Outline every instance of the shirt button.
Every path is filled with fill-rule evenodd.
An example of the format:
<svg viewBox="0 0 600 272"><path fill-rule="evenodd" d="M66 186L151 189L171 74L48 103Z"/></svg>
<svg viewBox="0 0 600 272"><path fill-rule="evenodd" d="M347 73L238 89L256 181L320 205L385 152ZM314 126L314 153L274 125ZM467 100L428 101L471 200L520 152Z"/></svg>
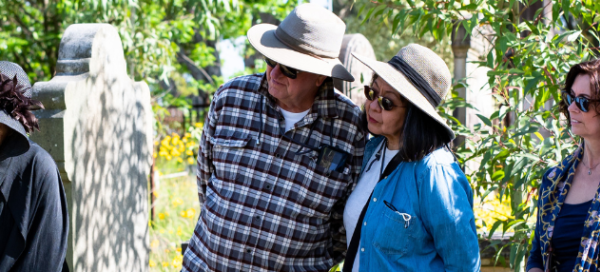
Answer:
<svg viewBox="0 0 600 272"><path fill-rule="evenodd" d="M269 190L271 189L271 185L268 184L264 187Z"/></svg>
<svg viewBox="0 0 600 272"><path fill-rule="evenodd" d="M376 202L377 200L377 198L373 198L373 201Z"/></svg>
<svg viewBox="0 0 600 272"><path fill-rule="evenodd" d="M258 220L260 220L262 218L259 216L254 217Z"/></svg>
<svg viewBox="0 0 600 272"><path fill-rule="evenodd" d="M361 248L361 252L364 252L366 250L363 248Z"/></svg>
<svg viewBox="0 0 600 272"><path fill-rule="evenodd" d="M368 225L367 224L367 222L364 222L364 226Z"/></svg>
<svg viewBox="0 0 600 272"><path fill-rule="evenodd" d="M251 249L247 249L246 252L248 253L252 253L252 250ZM363 250L364 252L364 249Z"/></svg>
<svg viewBox="0 0 600 272"><path fill-rule="evenodd" d="M276 153L275 156L277 158L281 158L281 155L278 153Z"/></svg>

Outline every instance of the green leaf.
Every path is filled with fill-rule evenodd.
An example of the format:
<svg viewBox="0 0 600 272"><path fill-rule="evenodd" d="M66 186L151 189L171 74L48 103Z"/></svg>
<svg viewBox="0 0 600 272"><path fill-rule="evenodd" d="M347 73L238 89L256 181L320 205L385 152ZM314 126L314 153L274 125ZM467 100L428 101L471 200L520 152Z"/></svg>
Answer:
<svg viewBox="0 0 600 272"><path fill-rule="evenodd" d="M483 203L486 197L492 192L498 189L498 186L494 185L495 186L492 186L485 191L482 195L480 199L481 202Z"/></svg>
<svg viewBox="0 0 600 272"><path fill-rule="evenodd" d="M360 23L363 24L368 20L370 19L371 15L375 9L376 8L370 8L368 12L365 16L362 22Z"/></svg>
<svg viewBox="0 0 600 272"><path fill-rule="evenodd" d="M476 114L482 122L488 126L490 126L491 128L492 124L491 121L486 117L480 114Z"/></svg>
<svg viewBox="0 0 600 272"><path fill-rule="evenodd" d="M487 55L487 60L486 64L488 68L494 68L495 63L494 62L494 50L489 50L488 54Z"/></svg>
<svg viewBox="0 0 600 272"><path fill-rule="evenodd" d="M494 181L502 180L505 176L505 174L503 170L498 170L496 171L492 174L491 179Z"/></svg>
<svg viewBox="0 0 600 272"><path fill-rule="evenodd" d="M508 47L508 38L505 36L503 36L499 38L497 43L496 48L503 54L507 51Z"/></svg>
<svg viewBox="0 0 600 272"><path fill-rule="evenodd" d="M503 225L505 223L499 220L495 222L494 223L488 235L488 238L491 238L492 236L498 228L499 227Z"/></svg>
<svg viewBox="0 0 600 272"><path fill-rule="evenodd" d="M565 15L568 15L570 12L570 0L562 0L562 4L561 5Z"/></svg>

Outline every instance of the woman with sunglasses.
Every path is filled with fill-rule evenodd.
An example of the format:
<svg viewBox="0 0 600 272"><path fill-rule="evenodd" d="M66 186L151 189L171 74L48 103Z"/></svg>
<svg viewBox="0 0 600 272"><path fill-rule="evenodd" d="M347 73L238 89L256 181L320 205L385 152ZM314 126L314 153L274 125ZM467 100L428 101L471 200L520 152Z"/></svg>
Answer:
<svg viewBox="0 0 600 272"><path fill-rule="evenodd" d="M471 187L447 145L454 137L454 133L435 109L450 90L451 75L444 61L432 51L419 45L412 44L403 48L386 64L354 54L357 59L375 72L370 86L365 86L366 103L364 108L367 129L375 136L366 144L361 175L357 185L347 202L344 213L344 224L346 229L348 248L343 271L480 271L480 262L478 242L472 209L473 199Z"/></svg>
<svg viewBox="0 0 600 272"><path fill-rule="evenodd" d="M598 271L598 254L600 250L597 246L600 229L599 221L600 199L598 193L600 189L600 120L600 107L598 103L600 96L600 59L578 64L572 67L566 77L565 86L559 106L562 114L566 115L567 125L581 139L579 147L558 166L551 168L544 174L539 191L537 223L527 268L527 272L556 271Z"/></svg>

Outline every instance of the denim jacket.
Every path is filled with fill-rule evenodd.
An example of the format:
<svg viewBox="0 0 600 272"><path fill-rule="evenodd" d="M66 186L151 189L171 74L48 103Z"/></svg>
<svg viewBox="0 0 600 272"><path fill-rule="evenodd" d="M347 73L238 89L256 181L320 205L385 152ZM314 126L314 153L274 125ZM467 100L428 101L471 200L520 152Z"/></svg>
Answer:
<svg viewBox="0 0 600 272"><path fill-rule="evenodd" d="M472 190L464 174L448 150L440 148L416 162L403 162L388 176L382 178L375 188L363 223L361 234L361 248L357 251L360 256L360 271L480 271L480 259L478 241L474 219ZM385 137L375 137L365 147L363 169L371 156Z"/></svg>

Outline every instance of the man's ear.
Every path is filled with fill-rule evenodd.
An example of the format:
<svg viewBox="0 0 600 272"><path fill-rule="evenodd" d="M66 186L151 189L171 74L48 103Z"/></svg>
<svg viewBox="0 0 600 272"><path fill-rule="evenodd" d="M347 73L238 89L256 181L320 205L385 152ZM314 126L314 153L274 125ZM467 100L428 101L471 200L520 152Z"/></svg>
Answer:
<svg viewBox="0 0 600 272"><path fill-rule="evenodd" d="M327 77L328 76L319 75L315 83L317 87L320 87L323 83Z"/></svg>

